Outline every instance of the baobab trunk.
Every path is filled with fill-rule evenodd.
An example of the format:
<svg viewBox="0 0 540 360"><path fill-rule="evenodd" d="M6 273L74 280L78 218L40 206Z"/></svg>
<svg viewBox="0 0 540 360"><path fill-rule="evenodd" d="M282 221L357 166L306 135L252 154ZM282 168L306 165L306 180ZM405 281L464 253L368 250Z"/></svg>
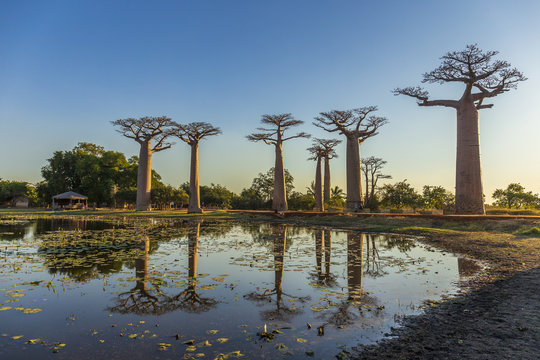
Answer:
<svg viewBox="0 0 540 360"><path fill-rule="evenodd" d="M362 209L363 201L362 196L361 173L360 163L359 140L357 136L347 136L346 149L346 170L347 186L346 184L347 192L347 210L355 211Z"/></svg>
<svg viewBox="0 0 540 360"><path fill-rule="evenodd" d="M478 112L474 103L469 99L466 98L461 100L457 111L457 145L456 168L456 190L455 197L457 214L485 214L481 173Z"/></svg>
<svg viewBox="0 0 540 360"><path fill-rule="evenodd" d="M370 191L369 202L373 201L375 190L376 182L375 178L375 174L373 172L371 175L371 186ZM366 198L365 201L368 201Z"/></svg>
<svg viewBox="0 0 540 360"><path fill-rule="evenodd" d="M368 174L369 170L366 166L364 177L365 177L365 195L364 199L365 203L368 203L370 201L369 192L369 179ZM372 181L372 185L373 187L373 183Z"/></svg>
<svg viewBox="0 0 540 360"><path fill-rule="evenodd" d="M136 211L146 211L151 210L151 162L152 152L150 148L150 141L141 142L141 144L138 167L137 182L136 207Z"/></svg>
<svg viewBox="0 0 540 360"><path fill-rule="evenodd" d="M194 142L191 146L191 157L190 180L190 193L188 209L188 213L202 213L202 210L200 206L200 198L199 175L198 148L199 146L198 142Z"/></svg>
<svg viewBox="0 0 540 360"><path fill-rule="evenodd" d="M318 211L323 212L324 210L323 193L322 184L322 180L321 157L317 157L316 173L315 180L315 195L314 193L315 201L315 210Z"/></svg>
<svg viewBox="0 0 540 360"><path fill-rule="evenodd" d="M330 167L330 160L328 156L325 156L324 161L324 197L323 201L326 202L330 201L331 195L331 188Z"/></svg>
<svg viewBox="0 0 540 360"><path fill-rule="evenodd" d="M278 142L275 146L275 156L274 179L274 187L272 207L273 210L282 211L288 210L287 202L286 197L286 192L284 170L283 162L282 143Z"/></svg>

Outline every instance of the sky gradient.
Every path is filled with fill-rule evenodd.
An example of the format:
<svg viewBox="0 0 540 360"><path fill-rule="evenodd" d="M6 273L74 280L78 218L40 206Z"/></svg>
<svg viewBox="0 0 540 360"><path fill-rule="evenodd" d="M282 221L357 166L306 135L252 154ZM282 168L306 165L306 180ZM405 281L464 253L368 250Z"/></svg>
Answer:
<svg viewBox="0 0 540 360"><path fill-rule="evenodd" d="M536 104L540 94L540 1L456 1L449 3L429 1L228 1L10 1L0 1L0 178L36 182L41 180L40 170L55 150L70 150L80 141L92 142L130 156L138 154L138 144L114 131L110 121L122 118L166 115L178 122L206 121L222 128L223 134L203 141L200 147L200 182L221 184L237 192L250 185L253 178L273 166L273 149L263 143L250 143L245 137L258 126L262 114L290 113L306 123L297 129L321 138L337 137L310 124L320 111L378 105L378 114L389 119L378 135L361 145L361 155L383 157L388 163L384 172L393 176L391 183L406 179L420 191L422 185L442 185L453 192L455 180L456 115L454 109L418 107L412 98L392 96L391 89L420 84L422 74L437 67L443 54L476 43L484 50L495 50L529 79L516 89L493 99L494 108L480 111L481 154L484 188L489 203L493 191L515 181L540 194L540 144L540 109ZM153 168L162 175L164 182L176 186L189 179L189 147L177 140L174 147L153 156ZM295 139L284 145L285 166L294 175L296 190L304 192L314 177L315 162L307 160L311 140ZM343 143L337 150L339 157L332 161L333 184L345 189L345 149ZM458 99L463 89L461 85L426 85L433 98Z"/></svg>

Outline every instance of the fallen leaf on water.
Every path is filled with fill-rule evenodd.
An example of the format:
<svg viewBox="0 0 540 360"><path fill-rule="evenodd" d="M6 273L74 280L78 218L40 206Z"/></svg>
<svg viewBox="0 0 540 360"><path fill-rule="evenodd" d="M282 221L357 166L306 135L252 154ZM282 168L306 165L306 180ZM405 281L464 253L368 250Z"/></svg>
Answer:
<svg viewBox="0 0 540 360"><path fill-rule="evenodd" d="M216 340L220 343L224 343L228 341L230 339L226 338L219 338Z"/></svg>
<svg viewBox="0 0 540 360"><path fill-rule="evenodd" d="M297 341L299 343L305 343L308 341L305 339L301 338L297 338L296 342Z"/></svg>
<svg viewBox="0 0 540 360"><path fill-rule="evenodd" d="M15 336L10 337L15 340L23 337L23 335L19 335Z"/></svg>
<svg viewBox="0 0 540 360"><path fill-rule="evenodd" d="M207 333L210 334L216 334L220 331L218 330L208 330Z"/></svg>

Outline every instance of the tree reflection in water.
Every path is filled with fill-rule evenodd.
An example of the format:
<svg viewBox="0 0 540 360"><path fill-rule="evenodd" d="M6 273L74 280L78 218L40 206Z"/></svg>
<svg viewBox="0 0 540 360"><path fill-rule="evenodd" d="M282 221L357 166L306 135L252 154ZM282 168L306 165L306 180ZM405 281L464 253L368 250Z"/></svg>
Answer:
<svg viewBox="0 0 540 360"><path fill-rule="evenodd" d="M285 321L290 321L291 318L302 312L295 306L289 306L283 302L283 297L288 297L291 303L295 301L304 302L310 297L296 297L283 292L284 257L287 246L287 231L288 229L286 225L272 225L272 236L267 236L266 239L272 241L273 246L274 290L266 290L261 294L254 291L243 296L249 300L257 302L262 304L267 303L275 303L275 308L261 311L261 319L270 321L274 320ZM273 299L275 294L275 302Z"/></svg>
<svg viewBox="0 0 540 360"><path fill-rule="evenodd" d="M188 285L186 289L174 297L174 300L179 302L179 308L185 311L195 313L205 312L208 311L216 305L217 301L213 299L200 296L197 292L196 286L198 282L197 277L197 266L198 252L200 228L202 220L200 220L189 224L188 243Z"/></svg>
<svg viewBox="0 0 540 360"><path fill-rule="evenodd" d="M153 286L149 288L148 285L149 281L148 270L150 241L148 237L145 240L143 246L144 252L135 260L136 276L136 285L131 291L119 294L116 301L116 305L108 308L110 312L160 315L169 312L177 310L182 310L187 312L198 313L209 311L217 304L216 300L200 296L197 292L196 287L198 245L201 221L190 222L188 236L188 286L181 292L174 296L170 296L161 291L160 287L157 282L150 282Z"/></svg>
<svg viewBox="0 0 540 360"><path fill-rule="evenodd" d="M336 276L330 272L331 264L331 247L332 243L331 232L327 230L318 229L314 230L316 263L316 272L310 274L311 278L320 286L329 287L333 287L337 286ZM324 272L323 269L323 253L324 255Z"/></svg>
<svg viewBox="0 0 540 360"><path fill-rule="evenodd" d="M330 324L337 326L343 326L352 324L362 313L362 308L366 306L371 306L376 303L376 299L363 290L362 286L363 274L364 256L363 252L364 248L363 244L366 236L360 233L351 232L347 234L347 289L348 295L346 300L341 302L337 307L335 311L330 314L325 325Z"/></svg>

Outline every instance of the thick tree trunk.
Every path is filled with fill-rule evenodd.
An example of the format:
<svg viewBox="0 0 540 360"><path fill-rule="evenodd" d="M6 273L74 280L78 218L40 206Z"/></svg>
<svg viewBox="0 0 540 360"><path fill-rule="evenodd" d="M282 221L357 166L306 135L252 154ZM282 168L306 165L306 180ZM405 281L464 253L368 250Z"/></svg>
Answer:
<svg viewBox="0 0 540 360"><path fill-rule="evenodd" d="M200 206L200 198L199 175L199 171L198 150L199 146L198 142L195 142L189 146L191 146L191 157L190 180L190 193L188 209L188 213L201 213L203 212Z"/></svg>
<svg viewBox="0 0 540 360"><path fill-rule="evenodd" d="M275 146L275 156L274 179L274 186L272 208L273 210L282 211L287 211L288 207L286 197L286 191L284 171L283 161L282 144L283 143L279 142Z"/></svg>
<svg viewBox="0 0 540 360"><path fill-rule="evenodd" d="M316 170L315 183L315 210L318 211L323 212L324 210L323 193L322 184L322 180L321 157L318 157L317 160Z"/></svg>
<svg viewBox="0 0 540 360"><path fill-rule="evenodd" d="M377 182L378 182L377 179L373 173L371 175L371 184L369 200L365 199L365 202L370 202L370 204L373 200L375 190Z"/></svg>
<svg viewBox="0 0 540 360"><path fill-rule="evenodd" d="M347 199L347 209L351 211L357 211L362 209L363 203L362 194L361 173L360 162L359 141L357 136L352 135L347 137L346 148L346 157Z"/></svg>
<svg viewBox="0 0 540 360"><path fill-rule="evenodd" d="M331 196L331 187L330 166L330 161L329 157L325 157L324 160L324 202L328 202L330 200Z"/></svg>
<svg viewBox="0 0 540 360"><path fill-rule="evenodd" d="M456 191L455 195L456 209L456 214L485 214L481 173L478 112L473 102L469 99L462 99L457 110L457 145L456 168Z"/></svg>
<svg viewBox="0 0 540 360"><path fill-rule="evenodd" d="M365 179L365 195L364 199L365 203L368 203L369 201L369 183L368 170L366 167L364 175Z"/></svg>
<svg viewBox="0 0 540 360"><path fill-rule="evenodd" d="M138 168L137 183L136 208L136 211L146 211L151 210L151 162L152 152L150 148L150 141L146 141L141 143Z"/></svg>
<svg viewBox="0 0 540 360"><path fill-rule="evenodd" d="M347 236L347 272L349 295L349 300L355 301L360 300L362 293L363 262L363 250L364 234L350 233Z"/></svg>

